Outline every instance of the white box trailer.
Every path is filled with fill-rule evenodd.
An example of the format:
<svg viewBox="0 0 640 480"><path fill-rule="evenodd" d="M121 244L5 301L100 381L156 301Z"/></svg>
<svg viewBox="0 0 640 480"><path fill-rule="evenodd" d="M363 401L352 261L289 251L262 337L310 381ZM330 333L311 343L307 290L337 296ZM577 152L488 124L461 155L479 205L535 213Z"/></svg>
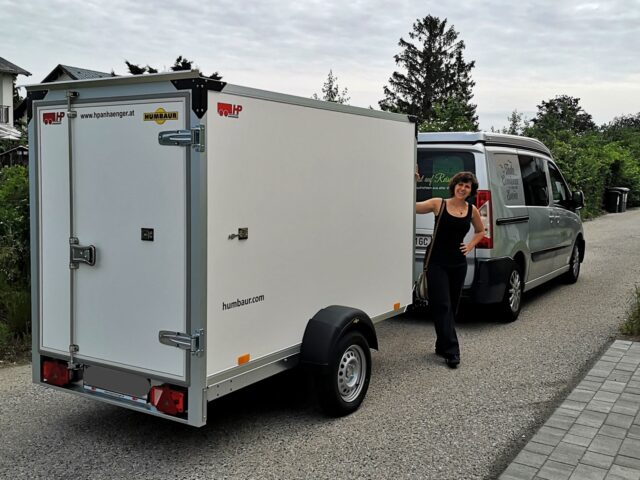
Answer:
<svg viewBox="0 0 640 480"><path fill-rule="evenodd" d="M378 348L373 323L398 314L412 301L413 269L415 126L409 117L224 84L193 71L34 85L27 87L29 106L33 319L33 382L196 426L206 424L207 402L301 363L310 366L318 381L320 401L337 416L357 409L366 393L371 369L370 348Z"/></svg>

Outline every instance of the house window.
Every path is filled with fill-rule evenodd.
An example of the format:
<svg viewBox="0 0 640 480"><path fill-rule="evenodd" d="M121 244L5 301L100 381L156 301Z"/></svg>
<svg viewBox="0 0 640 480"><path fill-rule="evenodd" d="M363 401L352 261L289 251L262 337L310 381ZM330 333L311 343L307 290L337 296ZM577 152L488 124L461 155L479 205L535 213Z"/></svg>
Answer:
<svg viewBox="0 0 640 480"><path fill-rule="evenodd" d="M9 123L9 106L0 106L0 123Z"/></svg>

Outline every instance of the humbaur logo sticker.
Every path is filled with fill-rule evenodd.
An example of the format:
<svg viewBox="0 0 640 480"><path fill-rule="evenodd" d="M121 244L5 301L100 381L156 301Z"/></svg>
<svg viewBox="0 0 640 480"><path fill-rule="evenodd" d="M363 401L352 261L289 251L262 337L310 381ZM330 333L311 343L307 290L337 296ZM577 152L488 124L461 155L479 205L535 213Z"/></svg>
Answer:
<svg viewBox="0 0 640 480"><path fill-rule="evenodd" d="M154 121L159 125L163 125L166 121L171 120L178 120L178 111L166 111L164 108L160 107L154 112L144 112L144 121Z"/></svg>
<svg viewBox="0 0 640 480"><path fill-rule="evenodd" d="M238 118L240 113L243 109L242 105L237 105L228 103L218 102L217 107L217 111L220 116L228 117L233 118Z"/></svg>
<svg viewBox="0 0 640 480"><path fill-rule="evenodd" d="M65 112L43 112L43 121L45 125L60 124L65 115Z"/></svg>

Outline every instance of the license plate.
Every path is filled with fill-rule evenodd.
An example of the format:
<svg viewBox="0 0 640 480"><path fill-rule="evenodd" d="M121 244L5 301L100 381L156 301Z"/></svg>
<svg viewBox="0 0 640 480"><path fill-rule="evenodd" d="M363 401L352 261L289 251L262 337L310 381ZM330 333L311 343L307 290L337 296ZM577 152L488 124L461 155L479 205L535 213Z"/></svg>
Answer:
<svg viewBox="0 0 640 480"><path fill-rule="evenodd" d="M416 248L419 248L424 249L428 247L430 245L432 237L430 234L417 234L415 238L415 244Z"/></svg>

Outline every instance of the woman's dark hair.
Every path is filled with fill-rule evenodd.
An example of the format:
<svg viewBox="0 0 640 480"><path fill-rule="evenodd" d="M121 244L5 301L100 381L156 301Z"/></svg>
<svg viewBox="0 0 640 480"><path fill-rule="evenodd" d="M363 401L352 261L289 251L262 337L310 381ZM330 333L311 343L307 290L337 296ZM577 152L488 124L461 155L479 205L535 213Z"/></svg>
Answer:
<svg viewBox="0 0 640 480"><path fill-rule="evenodd" d="M472 172L464 171L456 174L452 177L449 183L449 191L452 196L454 195L455 186L461 183L471 183L471 191L470 196L474 196L478 188L478 181L475 175Z"/></svg>

